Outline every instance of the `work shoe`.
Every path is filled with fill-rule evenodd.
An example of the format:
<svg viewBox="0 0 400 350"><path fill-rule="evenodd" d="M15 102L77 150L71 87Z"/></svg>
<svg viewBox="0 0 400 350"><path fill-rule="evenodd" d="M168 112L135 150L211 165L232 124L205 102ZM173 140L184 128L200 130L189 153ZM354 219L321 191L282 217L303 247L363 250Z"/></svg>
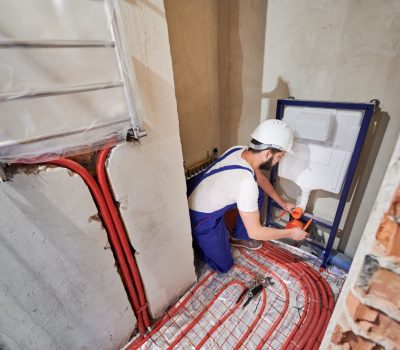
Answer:
<svg viewBox="0 0 400 350"><path fill-rule="evenodd" d="M262 246L262 241L260 241L252 239L246 240L242 240L231 237L230 241L232 246L245 248L249 250L257 250L261 248Z"/></svg>

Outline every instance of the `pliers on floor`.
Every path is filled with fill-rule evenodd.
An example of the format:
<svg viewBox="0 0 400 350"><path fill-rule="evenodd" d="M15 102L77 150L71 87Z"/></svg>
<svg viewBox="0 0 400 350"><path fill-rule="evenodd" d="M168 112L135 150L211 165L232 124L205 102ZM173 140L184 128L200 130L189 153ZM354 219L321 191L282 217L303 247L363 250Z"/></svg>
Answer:
<svg viewBox="0 0 400 350"><path fill-rule="evenodd" d="M249 293L249 290L255 286L256 286L257 280L258 279L254 279L251 284L247 287L245 288L236 301L236 305L237 304L240 302L241 302L245 295Z"/></svg>
<svg viewBox="0 0 400 350"><path fill-rule="evenodd" d="M260 284L259 284L249 291L251 292L248 293L248 297L245 303L243 304L242 309L244 309L250 302L252 300L258 296L260 294L264 287L264 284L262 283Z"/></svg>
<svg viewBox="0 0 400 350"><path fill-rule="evenodd" d="M240 302L244 297L247 292L247 299L245 303L243 304L242 309L243 309L249 304L251 300L255 299L267 285L273 285L274 283L271 277L267 276L264 278L260 279L256 278L251 285L244 290L239 297L236 302L236 304ZM259 284L255 283L259 282Z"/></svg>

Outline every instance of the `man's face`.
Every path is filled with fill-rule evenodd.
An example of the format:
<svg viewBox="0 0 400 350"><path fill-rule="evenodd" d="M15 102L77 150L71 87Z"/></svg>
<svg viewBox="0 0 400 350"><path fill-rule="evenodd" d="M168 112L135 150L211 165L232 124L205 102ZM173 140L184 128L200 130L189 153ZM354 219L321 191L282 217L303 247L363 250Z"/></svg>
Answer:
<svg viewBox="0 0 400 350"><path fill-rule="evenodd" d="M271 151L267 150L265 156L266 154L266 159L259 167L260 169L269 171L274 166L277 164L282 160L286 153L285 151L274 153L273 155Z"/></svg>

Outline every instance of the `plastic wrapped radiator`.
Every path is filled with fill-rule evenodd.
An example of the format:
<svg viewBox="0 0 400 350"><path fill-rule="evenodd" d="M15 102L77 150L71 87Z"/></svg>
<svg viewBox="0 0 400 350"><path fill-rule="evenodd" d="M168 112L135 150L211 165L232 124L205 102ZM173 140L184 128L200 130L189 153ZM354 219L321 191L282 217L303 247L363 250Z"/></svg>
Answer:
<svg viewBox="0 0 400 350"><path fill-rule="evenodd" d="M68 155L96 150L110 143L124 140L128 129L140 127L135 111L132 92L132 75L127 64L122 46L121 33L118 27L118 9L114 1L106 0L78 0L58 1L54 0L14 1L0 0L1 11L0 16L0 162L7 163L21 160L35 162Z"/></svg>

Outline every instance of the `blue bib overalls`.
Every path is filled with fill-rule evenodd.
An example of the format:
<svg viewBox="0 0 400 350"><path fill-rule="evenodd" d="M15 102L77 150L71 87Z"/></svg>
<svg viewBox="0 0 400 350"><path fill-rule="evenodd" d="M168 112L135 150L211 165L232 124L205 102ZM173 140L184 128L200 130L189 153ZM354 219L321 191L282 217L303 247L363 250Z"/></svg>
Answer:
<svg viewBox="0 0 400 350"><path fill-rule="evenodd" d="M230 247L228 234L224 220L224 214L229 210L233 208L237 208L237 203L226 206L214 212L208 213L204 213L189 209L191 223L192 233L195 244L199 247L204 259L206 263L214 269L220 272L227 272L233 265L233 259ZM238 151L243 151L243 148L239 147L230 150L224 154L215 162L209 167L192 178L187 181L187 193L188 197L203 180L207 178L223 171L239 170L245 170L252 173L251 169L238 165L233 165L225 166L209 171L213 166L224 159L231 154ZM246 240L250 238L239 215L232 235L236 238ZM263 199L263 192L259 187L258 207L261 208Z"/></svg>

